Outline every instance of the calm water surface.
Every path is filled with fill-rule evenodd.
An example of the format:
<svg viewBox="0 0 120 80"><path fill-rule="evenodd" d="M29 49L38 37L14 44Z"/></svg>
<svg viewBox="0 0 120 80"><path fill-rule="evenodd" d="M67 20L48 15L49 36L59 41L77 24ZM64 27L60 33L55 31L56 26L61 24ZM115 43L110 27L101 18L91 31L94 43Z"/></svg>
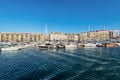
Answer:
<svg viewBox="0 0 120 80"><path fill-rule="evenodd" d="M74 49L60 50L42 51L34 48L30 48L25 50L23 50L16 52L1 52L0 55L0 80L120 80L120 47L115 47L117 48L84 48Z"/></svg>

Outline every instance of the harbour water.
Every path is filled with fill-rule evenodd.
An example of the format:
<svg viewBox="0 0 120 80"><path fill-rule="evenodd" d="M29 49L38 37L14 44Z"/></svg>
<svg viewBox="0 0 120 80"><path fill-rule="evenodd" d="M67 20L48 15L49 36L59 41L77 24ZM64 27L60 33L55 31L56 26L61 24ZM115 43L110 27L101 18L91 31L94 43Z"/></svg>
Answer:
<svg viewBox="0 0 120 80"><path fill-rule="evenodd" d="M63 50L65 49L53 50L44 50L44 51L36 49L37 48L30 48L23 50L15 52L1 52L0 55L0 80L120 80L120 47L109 48L101 47L99 48L87 48L71 49Z"/></svg>

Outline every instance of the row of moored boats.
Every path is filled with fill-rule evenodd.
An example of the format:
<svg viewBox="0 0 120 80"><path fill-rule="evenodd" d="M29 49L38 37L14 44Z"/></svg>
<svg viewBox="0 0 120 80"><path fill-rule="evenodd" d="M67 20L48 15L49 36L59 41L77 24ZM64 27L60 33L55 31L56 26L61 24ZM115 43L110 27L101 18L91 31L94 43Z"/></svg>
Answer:
<svg viewBox="0 0 120 80"><path fill-rule="evenodd" d="M34 46L41 50L54 49L67 49L72 48L85 47L89 48L104 47L113 47L120 46L120 43L81 43L73 42L59 43L52 43L48 42L46 43L25 43L19 44L21 43L17 44L7 43L2 43L0 46L0 51L16 51L28 48L29 47Z"/></svg>
<svg viewBox="0 0 120 80"><path fill-rule="evenodd" d="M35 46L33 44L27 43L20 43L22 44L18 43L2 43L0 46L0 51L16 51L28 48L28 47Z"/></svg>
<svg viewBox="0 0 120 80"><path fill-rule="evenodd" d="M73 42L75 43L64 43L54 44L46 43L38 45L37 44L37 48L44 50L45 49L65 49L74 48L83 47L90 48L103 47L113 47L120 46L120 43L77 43Z"/></svg>

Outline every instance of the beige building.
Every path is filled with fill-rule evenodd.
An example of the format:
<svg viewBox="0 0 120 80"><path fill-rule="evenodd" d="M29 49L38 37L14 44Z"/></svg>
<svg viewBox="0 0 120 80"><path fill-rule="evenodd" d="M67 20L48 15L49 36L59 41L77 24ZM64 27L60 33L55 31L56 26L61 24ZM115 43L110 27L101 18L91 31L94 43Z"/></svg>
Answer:
<svg viewBox="0 0 120 80"><path fill-rule="evenodd" d="M72 34L68 33L70 34L64 34L67 36L67 40L70 41L78 41L78 34Z"/></svg>
<svg viewBox="0 0 120 80"><path fill-rule="evenodd" d="M80 33L79 34L79 40L82 41L87 40L88 39L87 32L82 32Z"/></svg>
<svg viewBox="0 0 120 80"><path fill-rule="evenodd" d="M9 34L7 33L2 33L1 36L2 34L1 39L3 41L8 41L9 39Z"/></svg>
<svg viewBox="0 0 120 80"><path fill-rule="evenodd" d="M51 32L49 35L49 40L53 41L56 40L67 40L67 36L64 34L60 32Z"/></svg>
<svg viewBox="0 0 120 80"><path fill-rule="evenodd" d="M36 41L44 40L44 35L40 33L12 33L6 32L8 33L0 33L0 41L14 42L23 42Z"/></svg>
<svg viewBox="0 0 120 80"><path fill-rule="evenodd" d="M75 34L74 37L74 41L78 41L79 39L79 34Z"/></svg>
<svg viewBox="0 0 120 80"><path fill-rule="evenodd" d="M96 40L97 38L97 32L95 31L91 31L87 33L88 39L91 40Z"/></svg>
<svg viewBox="0 0 120 80"><path fill-rule="evenodd" d="M109 31L109 35L110 39L115 39L117 35L116 36L116 31L112 30L114 31Z"/></svg>
<svg viewBox="0 0 120 80"><path fill-rule="evenodd" d="M20 33L15 33L17 34L11 34L15 36L13 37L17 38L13 40L16 42L21 42L22 40L22 34Z"/></svg>
<svg viewBox="0 0 120 80"><path fill-rule="evenodd" d="M41 41L48 40L52 40L50 41L59 40L69 40L76 41L81 40L79 41L92 40L103 40L112 39L116 38L116 33L115 31L101 30L96 30L98 31L83 32L82 32L78 34L64 34L60 32L52 32L48 35L50 36L46 36L40 33L14 33L8 32L0 33L0 41L15 42L25 42L34 41L38 41L43 40Z"/></svg>
<svg viewBox="0 0 120 80"><path fill-rule="evenodd" d="M40 36L40 40L44 41L46 39L45 35L41 34ZM49 39L48 35L47 38L48 39Z"/></svg>
<svg viewBox="0 0 120 80"><path fill-rule="evenodd" d="M96 39L101 40L105 40L110 39L109 35L109 31L107 30L97 30L96 33Z"/></svg>
<svg viewBox="0 0 120 80"><path fill-rule="evenodd" d="M95 31L92 31L88 32L88 36L89 40L106 40L110 38L109 33L109 31L107 30L99 30Z"/></svg>
<svg viewBox="0 0 120 80"><path fill-rule="evenodd" d="M72 41L74 41L74 34L69 34L71 33L67 34L64 34L67 36L67 40Z"/></svg>

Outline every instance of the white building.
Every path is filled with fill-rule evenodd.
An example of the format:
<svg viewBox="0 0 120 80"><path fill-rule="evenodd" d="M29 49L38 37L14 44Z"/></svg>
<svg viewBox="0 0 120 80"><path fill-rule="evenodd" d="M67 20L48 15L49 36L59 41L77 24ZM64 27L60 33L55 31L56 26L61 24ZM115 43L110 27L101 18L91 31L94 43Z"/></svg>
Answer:
<svg viewBox="0 0 120 80"><path fill-rule="evenodd" d="M87 40L88 39L87 32L82 32L80 33L79 34L79 39L80 41Z"/></svg>
<svg viewBox="0 0 120 80"><path fill-rule="evenodd" d="M56 40L67 40L67 36L64 34L60 32L51 32L49 35L49 40L53 41Z"/></svg>

